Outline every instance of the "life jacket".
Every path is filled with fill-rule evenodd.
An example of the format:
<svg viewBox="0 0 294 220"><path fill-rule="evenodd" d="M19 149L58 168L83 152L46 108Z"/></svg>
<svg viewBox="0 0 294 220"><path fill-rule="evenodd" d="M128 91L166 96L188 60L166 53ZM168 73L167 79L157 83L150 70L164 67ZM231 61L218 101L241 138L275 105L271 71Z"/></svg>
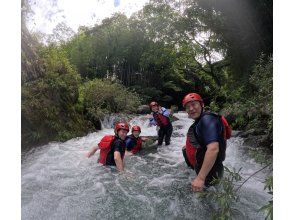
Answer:
<svg viewBox="0 0 294 220"><path fill-rule="evenodd" d="M198 124L194 123L193 124L189 129L187 134L186 143L186 155L189 162L191 166L195 168L197 164L197 157L204 157L206 150L204 152L202 148L207 147L202 144L201 145L201 140L199 140L195 131L195 127ZM223 136L224 142L231 137L231 128L228 123L224 116L221 116L215 113L209 112L204 112L203 115L207 114L212 115L219 118L219 119L223 126L222 129ZM222 161L226 158L225 157L226 146L222 146L224 147L220 150ZM196 155L198 154L196 153L200 154L202 155ZM203 117L203 116L204 115L200 116Z"/></svg>
<svg viewBox="0 0 294 220"><path fill-rule="evenodd" d="M167 126L170 122L169 118L160 113L153 113L153 116L156 122L160 127Z"/></svg>
<svg viewBox="0 0 294 220"><path fill-rule="evenodd" d="M224 139L226 140L231 138L232 130L228 122L224 116L221 116L221 120L224 127L224 133L223 131Z"/></svg>
<svg viewBox="0 0 294 220"><path fill-rule="evenodd" d="M134 154L141 150L142 146L142 141L141 137L136 138L133 134L129 135L128 134L127 138L131 139L132 142L136 144L129 150Z"/></svg>
<svg viewBox="0 0 294 220"><path fill-rule="evenodd" d="M136 144L132 150L130 151L134 154L141 150L142 146L142 141L141 137L139 137L134 140L136 140Z"/></svg>
<svg viewBox="0 0 294 220"><path fill-rule="evenodd" d="M101 139L101 140L98 145L100 150L100 155L99 160L98 162L104 165L106 165L106 160L107 156L111 149L111 145L115 138L115 136L113 135L107 135L105 136Z"/></svg>
<svg viewBox="0 0 294 220"><path fill-rule="evenodd" d="M196 158L197 149L201 146L196 138L195 132L194 130L195 128L194 123L189 129L187 134L186 143L186 155L189 163L188 165L193 167L194 169L197 163Z"/></svg>

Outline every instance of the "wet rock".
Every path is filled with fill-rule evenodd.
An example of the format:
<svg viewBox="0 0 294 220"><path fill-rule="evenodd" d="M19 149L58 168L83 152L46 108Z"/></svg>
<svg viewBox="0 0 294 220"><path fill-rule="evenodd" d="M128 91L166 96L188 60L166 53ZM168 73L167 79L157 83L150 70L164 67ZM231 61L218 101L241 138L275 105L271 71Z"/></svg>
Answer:
<svg viewBox="0 0 294 220"><path fill-rule="evenodd" d="M179 112L178 111L178 106L174 105L172 105L170 109L172 114L175 113Z"/></svg>
<svg viewBox="0 0 294 220"><path fill-rule="evenodd" d="M244 131L239 134L240 137L245 138L249 137L249 135L253 135L253 134L255 130L253 129L249 129L251 130Z"/></svg>
<svg viewBox="0 0 294 220"><path fill-rule="evenodd" d="M244 145L250 146L252 147L256 147L258 146L257 142L258 144L258 137L254 136L252 136L244 138Z"/></svg>
<svg viewBox="0 0 294 220"><path fill-rule="evenodd" d="M264 131L261 129L249 129L249 130L242 132L239 136L243 138L246 138L252 136L264 135Z"/></svg>
<svg viewBox="0 0 294 220"><path fill-rule="evenodd" d="M103 126L106 128L114 128L115 124L119 122L125 122L127 123L135 116L131 114L122 114L124 113L120 114L116 113L115 114L105 115L102 121Z"/></svg>
<svg viewBox="0 0 294 220"><path fill-rule="evenodd" d="M179 120L178 118L173 115L170 117L172 123L173 122Z"/></svg>
<svg viewBox="0 0 294 220"><path fill-rule="evenodd" d="M146 147L153 146L156 140L157 141L158 140L158 136L142 136L148 138L147 140L143 142L142 146L144 147L142 148Z"/></svg>
<svg viewBox="0 0 294 220"><path fill-rule="evenodd" d="M185 135L178 132L173 132L172 135L172 137L185 137Z"/></svg>
<svg viewBox="0 0 294 220"><path fill-rule="evenodd" d="M268 139L268 135L252 135L246 138L244 138L244 145L250 146L255 148L262 147L263 147L265 143L266 143Z"/></svg>
<svg viewBox="0 0 294 220"><path fill-rule="evenodd" d="M148 105L142 105L138 107L136 113L139 114L149 114L150 113L150 109Z"/></svg>
<svg viewBox="0 0 294 220"><path fill-rule="evenodd" d="M237 137L243 134L245 132L242 131L232 130L232 137Z"/></svg>

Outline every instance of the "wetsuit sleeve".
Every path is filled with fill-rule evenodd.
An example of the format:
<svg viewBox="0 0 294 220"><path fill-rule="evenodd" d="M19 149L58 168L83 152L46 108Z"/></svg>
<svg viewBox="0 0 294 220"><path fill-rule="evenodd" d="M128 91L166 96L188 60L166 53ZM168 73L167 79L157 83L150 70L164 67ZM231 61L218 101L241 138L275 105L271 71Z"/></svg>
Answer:
<svg viewBox="0 0 294 220"><path fill-rule="evenodd" d="M130 138L129 137L126 141L126 147L127 151L131 151L132 149L135 145L134 141Z"/></svg>
<svg viewBox="0 0 294 220"><path fill-rule="evenodd" d="M213 142L221 142L221 125L218 118L214 116L208 115L204 115L200 122L198 131L200 135L202 141L205 146Z"/></svg>

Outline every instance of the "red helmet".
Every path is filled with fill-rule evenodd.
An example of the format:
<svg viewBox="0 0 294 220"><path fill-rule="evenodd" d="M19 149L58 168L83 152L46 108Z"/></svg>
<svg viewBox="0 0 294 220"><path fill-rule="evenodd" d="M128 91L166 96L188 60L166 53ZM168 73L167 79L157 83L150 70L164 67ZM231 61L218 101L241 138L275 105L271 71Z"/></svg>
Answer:
<svg viewBox="0 0 294 220"><path fill-rule="evenodd" d="M154 101L152 101L149 105L151 109L152 107L153 106L158 106L158 103Z"/></svg>
<svg viewBox="0 0 294 220"><path fill-rule="evenodd" d="M187 94L184 98L182 102L184 108L185 106L188 102L195 101L199 101L203 106L203 101L200 95L196 93L191 93Z"/></svg>
<svg viewBox="0 0 294 220"><path fill-rule="evenodd" d="M127 123L117 123L115 126L115 130L114 128L115 133L117 133L119 129L123 129L128 131L129 133L129 127Z"/></svg>
<svg viewBox="0 0 294 220"><path fill-rule="evenodd" d="M134 127L133 125L131 132L136 131L137 131L141 132L141 128L139 126L135 125Z"/></svg>

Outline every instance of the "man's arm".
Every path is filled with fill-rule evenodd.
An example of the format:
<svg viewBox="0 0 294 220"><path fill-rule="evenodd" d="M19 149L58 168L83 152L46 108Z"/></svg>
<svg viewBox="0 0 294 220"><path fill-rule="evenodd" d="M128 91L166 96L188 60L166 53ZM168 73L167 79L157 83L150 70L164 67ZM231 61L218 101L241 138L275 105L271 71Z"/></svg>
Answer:
<svg viewBox="0 0 294 220"><path fill-rule="evenodd" d="M132 147L133 149L134 143L133 145L132 140L133 139L129 138L124 142L126 142L126 146L125 155L128 156L133 155L133 153L131 151Z"/></svg>
<svg viewBox="0 0 294 220"><path fill-rule="evenodd" d="M149 125L151 126L152 125L156 126L157 124L154 118L153 117L149 119Z"/></svg>
<svg viewBox="0 0 294 220"><path fill-rule="evenodd" d="M207 150L205 154L204 160L201 168L197 176L192 182L192 187L193 191L199 191L203 189L206 177L212 168L216 160L219 150L219 143L217 142L213 142L207 145Z"/></svg>
<svg viewBox="0 0 294 220"><path fill-rule="evenodd" d="M167 117L169 117L170 113L171 112L167 109L163 107L162 108L162 114Z"/></svg>
<svg viewBox="0 0 294 220"><path fill-rule="evenodd" d="M118 151L114 151L114 158L116 165L116 166L119 171L123 171L124 168L123 163L120 152Z"/></svg>
<svg viewBox="0 0 294 220"><path fill-rule="evenodd" d="M157 125L157 124L154 118L152 112L151 114L147 114L146 117L147 118L149 119L149 126L156 125Z"/></svg>
<svg viewBox="0 0 294 220"><path fill-rule="evenodd" d="M95 153L99 148L98 144L97 146L93 147L86 155L88 158L95 154Z"/></svg>

